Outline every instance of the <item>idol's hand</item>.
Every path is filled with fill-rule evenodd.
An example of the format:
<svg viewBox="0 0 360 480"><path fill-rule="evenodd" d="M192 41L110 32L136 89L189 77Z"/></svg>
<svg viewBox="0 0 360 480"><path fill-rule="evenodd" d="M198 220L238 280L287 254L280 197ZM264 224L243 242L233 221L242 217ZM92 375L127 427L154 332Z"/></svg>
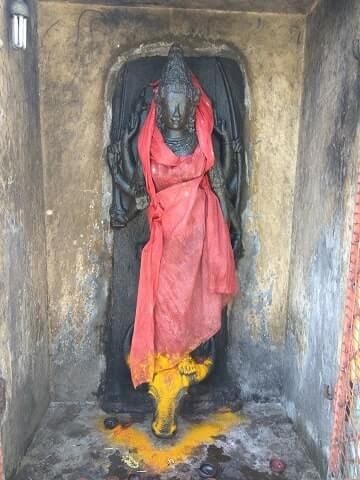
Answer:
<svg viewBox="0 0 360 480"><path fill-rule="evenodd" d="M145 100L146 87L142 91L135 104L134 112L138 115L141 116L142 112L143 112L148 109L147 108L148 106Z"/></svg>
<svg viewBox="0 0 360 480"><path fill-rule="evenodd" d="M136 112L132 112L130 116L127 128L125 130L123 138L123 142L124 144L128 144L133 138L136 134L140 123L140 116L141 115Z"/></svg>
<svg viewBox="0 0 360 480"><path fill-rule="evenodd" d="M243 147L240 139L239 138L235 138L234 140L233 138L232 145L233 151L236 153L241 153L243 149Z"/></svg>
<svg viewBox="0 0 360 480"><path fill-rule="evenodd" d="M227 128L225 120L220 120L216 111L214 111L214 118L215 122L214 127L215 132L220 136L225 143L230 143L230 136L228 131Z"/></svg>
<svg viewBox="0 0 360 480"><path fill-rule="evenodd" d="M143 210L147 208L150 202L149 196L146 189L145 185L140 179L135 176L137 178L134 178L132 183L131 190L132 195L135 200L137 210Z"/></svg>
<svg viewBox="0 0 360 480"><path fill-rule="evenodd" d="M107 151L108 153L112 153L114 155L120 155L121 153L121 142L119 141L113 143L107 147Z"/></svg>

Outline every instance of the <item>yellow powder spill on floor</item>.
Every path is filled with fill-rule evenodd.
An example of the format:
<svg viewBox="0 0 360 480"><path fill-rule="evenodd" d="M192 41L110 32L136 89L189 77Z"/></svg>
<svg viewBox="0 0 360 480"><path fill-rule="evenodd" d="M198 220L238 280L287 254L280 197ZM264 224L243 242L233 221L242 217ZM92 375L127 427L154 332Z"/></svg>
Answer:
<svg viewBox="0 0 360 480"><path fill-rule="evenodd" d="M196 447L211 442L213 437L224 433L232 427L241 423L246 423L245 417L230 411L220 411L211 415L205 420L189 427L187 431L179 438L175 445L167 447L160 447L153 444L149 435L134 426L123 428L120 425L111 431L103 429L106 433L109 439L114 445L122 447L130 451L132 456L146 467L151 469L157 473L160 473L175 464L184 462L191 454Z"/></svg>

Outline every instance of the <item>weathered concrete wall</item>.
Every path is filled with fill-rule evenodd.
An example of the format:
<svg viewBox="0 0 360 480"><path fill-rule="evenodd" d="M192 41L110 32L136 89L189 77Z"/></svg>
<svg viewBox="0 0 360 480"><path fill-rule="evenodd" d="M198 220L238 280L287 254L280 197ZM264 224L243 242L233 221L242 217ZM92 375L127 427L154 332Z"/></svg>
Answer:
<svg viewBox="0 0 360 480"><path fill-rule="evenodd" d="M181 42L188 51L222 51L240 60L248 81L248 118L249 201L244 216L245 244L246 254L239 267L242 292L234 303L231 324L231 350L235 377L239 379L245 394L273 395L278 393L281 385L280 366L285 340L286 306L299 113L302 82L304 17L296 15L264 15L150 8L100 7L87 8L83 5L42 2L40 6L41 74L42 117L46 192L48 263L53 388L55 400L88 399L97 388L103 365L101 334L105 320L111 265L111 242L107 208L110 196L110 181L103 153L108 138L110 97L106 87L111 68L127 56L134 58L148 52L165 54L169 45L176 40Z"/></svg>
<svg viewBox="0 0 360 480"><path fill-rule="evenodd" d="M285 388L288 411L299 427L306 435L324 470L329 448L332 406L323 393L325 384L334 387L337 377L339 345L341 338L342 319L351 234L351 226L357 168L359 164L359 145L360 84L359 65L352 54L352 40L360 35L360 3L356 0L341 2L334 0L323 0L307 19L305 78L294 213L294 224L292 258L290 274L289 309L287 335L287 366Z"/></svg>
<svg viewBox="0 0 360 480"><path fill-rule="evenodd" d="M133 5L144 6L162 6L189 9L213 9L223 11L267 12L284 13L299 13L306 14L317 0L224 0L135 0L103 0L100 2L97 0L68 0L74 3L81 3L89 5L95 4L108 5L121 5L126 6ZM41 0L44 1L52 1L50 0ZM62 0L54 0L57 1L64 1Z"/></svg>
<svg viewBox="0 0 360 480"><path fill-rule="evenodd" d="M49 401L47 303L46 260L42 165L38 92L36 14L34 3L30 2L31 22L28 40L29 48L25 51L16 51L9 48L8 35L8 19L5 2L0 0L0 232L0 370L7 383L7 406L1 433L4 450L6 473L10 473L22 457L31 437L47 407Z"/></svg>

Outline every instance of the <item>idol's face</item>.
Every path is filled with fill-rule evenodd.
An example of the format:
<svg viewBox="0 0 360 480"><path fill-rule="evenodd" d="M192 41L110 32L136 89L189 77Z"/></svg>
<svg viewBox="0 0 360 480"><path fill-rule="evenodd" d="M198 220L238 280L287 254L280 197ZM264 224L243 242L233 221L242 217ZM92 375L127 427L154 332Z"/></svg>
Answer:
<svg viewBox="0 0 360 480"><path fill-rule="evenodd" d="M166 129L180 131L186 129L188 125L190 116L193 115L192 101L188 97L188 96L182 93L175 93L169 92L159 98L159 107L163 113L161 115L163 124Z"/></svg>

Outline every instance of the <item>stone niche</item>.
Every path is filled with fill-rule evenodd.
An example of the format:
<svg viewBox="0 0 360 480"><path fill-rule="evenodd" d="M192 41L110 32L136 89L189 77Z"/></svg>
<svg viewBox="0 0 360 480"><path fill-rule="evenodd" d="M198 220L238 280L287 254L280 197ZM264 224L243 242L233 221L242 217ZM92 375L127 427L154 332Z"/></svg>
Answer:
<svg viewBox="0 0 360 480"><path fill-rule="evenodd" d="M110 228L111 179L104 155L111 136L113 101L119 73L126 62L163 57L174 40L182 44L189 59L222 57L238 66L244 148L244 190L242 220L245 255L237 264L241 291L227 311L227 332L226 367L243 401L281 401L310 450L325 479L332 427L332 404L323 394L325 387L334 388L337 376L354 196L359 155L359 65L353 54L352 41L359 36L360 3L355 0L340 3L336 0L244 0L224 2L171 2L90 1L66 2L45 0L31 4L32 21L30 49L13 60L13 51L8 47L6 17L0 28L0 85L7 101L0 97L0 124L7 136L3 145L4 159L11 159L0 174L4 190L1 194L0 216L5 233L0 240L0 259L2 263L0 305L5 320L0 326L0 369L6 381L6 408L1 429L6 474L14 473L50 401L63 404L97 402L109 379L109 367L119 353L112 328L112 289L125 287L122 269L135 269L123 241L135 232L128 230L119 235ZM117 314L132 313L137 275L133 275L126 294L129 305L116 305ZM120 284L111 281L116 268ZM22 414L29 411L31 422Z"/></svg>
<svg viewBox="0 0 360 480"><path fill-rule="evenodd" d="M149 237L148 225L146 213L142 212L135 220L130 222L126 228L114 228L113 253L113 264L109 306L105 331L105 346L106 370L100 390L103 408L108 411L146 411L153 408L144 388L136 393L132 385L126 360L135 314L137 287L139 275L141 249ZM216 106L218 115L231 129L231 124L236 122L237 130L236 137L240 138L244 150L239 158L242 184L239 210L244 211L247 203L247 163L245 131L246 114L245 99L245 79L238 62L235 53L225 48L209 46L202 48L198 46L192 56L186 57L186 62ZM106 91L111 100L111 105L107 110L112 112L110 135L111 144L120 141L120 133L126 126L135 101L143 91L145 101L149 107L152 96L152 83L157 80L167 57L158 54L167 52L163 45L153 44L125 56L111 69ZM211 375L207 382L192 388L193 392L187 397L194 400L186 409L201 409L232 404L239 400L238 385L230 371L228 355L229 333L229 318L230 308L223 313L223 329L214 337L214 343L216 362ZM216 158L220 158L222 148L217 136L213 137ZM231 95L231 108L227 97ZM203 346L203 354L209 349Z"/></svg>
<svg viewBox="0 0 360 480"><path fill-rule="evenodd" d="M109 203L111 199L111 181L105 157L105 149L110 139L114 77L124 62L156 55L165 56L174 38L183 45L188 56L218 56L232 59L244 74L244 134L246 140L248 199L243 214L245 256L238 270L243 291L231 308L229 358L232 363L233 374L246 397L257 395L267 399L279 396L282 384L280 370L285 342L286 310L292 227L292 219L303 72L305 18L301 15L275 15L161 8L96 6L89 8L82 4L40 3L40 37L45 36L40 53L41 91L46 207L52 214L47 216L48 248L49 312L52 329L51 343L53 391L57 400L92 399L104 369L104 329L110 288L113 235L109 226Z"/></svg>

